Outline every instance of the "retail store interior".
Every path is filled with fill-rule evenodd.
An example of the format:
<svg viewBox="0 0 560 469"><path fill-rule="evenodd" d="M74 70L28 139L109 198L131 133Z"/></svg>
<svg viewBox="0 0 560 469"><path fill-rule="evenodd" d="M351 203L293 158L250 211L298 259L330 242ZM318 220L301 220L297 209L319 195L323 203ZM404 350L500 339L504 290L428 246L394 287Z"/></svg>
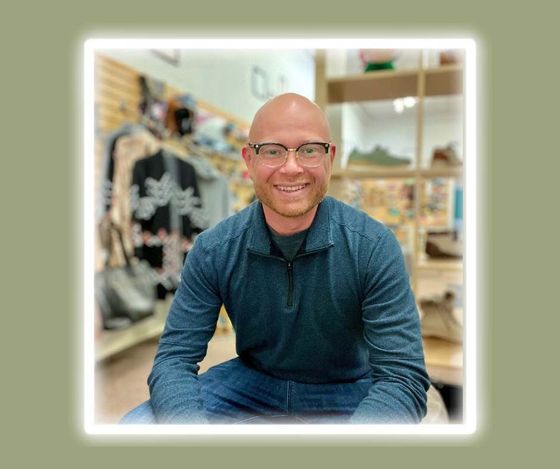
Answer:
<svg viewBox="0 0 560 469"><path fill-rule="evenodd" d="M95 345L95 422L101 424L117 424L125 413L150 398L147 380L185 258L197 234L245 208L255 200L254 190L241 154L254 113L272 96L291 91L313 100L326 112L337 151L328 194L370 215L392 229L400 242L420 316L426 366L436 397L432 422L454 424L464 420L464 248L465 63L463 50L434 49L240 50L131 50L111 48L94 52L95 150L95 246ZM223 307L206 356L200 366L200 372L235 356L235 332ZM158 221L158 230L149 231L144 223L156 210L143 199L143 185L152 184L163 200L170 187L180 186L183 195L176 216ZM133 293L122 274L128 265L144 283ZM174 166L175 182L161 176L160 163ZM115 299L116 285L124 285L123 291L136 297ZM115 307L115 301L135 305L127 311ZM199 207L192 203L196 196L203 202Z"/></svg>

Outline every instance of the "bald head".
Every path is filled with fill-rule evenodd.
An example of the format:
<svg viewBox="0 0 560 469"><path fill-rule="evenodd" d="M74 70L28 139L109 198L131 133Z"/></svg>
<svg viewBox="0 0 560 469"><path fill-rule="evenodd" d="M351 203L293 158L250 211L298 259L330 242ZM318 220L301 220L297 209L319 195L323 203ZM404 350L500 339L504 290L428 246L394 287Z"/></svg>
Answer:
<svg viewBox="0 0 560 469"><path fill-rule="evenodd" d="M251 142L260 142L264 139L270 141L281 141L279 140L270 140L268 136L271 132L288 132L292 129L301 129L303 126L316 134L316 138L326 141L330 141L331 137L329 124L320 107L310 100L303 96L295 93L286 93L270 99L258 110L254 117L249 134L249 138Z"/></svg>

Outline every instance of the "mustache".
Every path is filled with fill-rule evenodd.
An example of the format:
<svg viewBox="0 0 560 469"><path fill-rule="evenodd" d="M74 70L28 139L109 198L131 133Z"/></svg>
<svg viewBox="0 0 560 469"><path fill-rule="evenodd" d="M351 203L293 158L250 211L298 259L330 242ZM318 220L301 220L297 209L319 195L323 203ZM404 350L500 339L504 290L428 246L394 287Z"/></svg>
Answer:
<svg viewBox="0 0 560 469"><path fill-rule="evenodd" d="M306 180L281 180L283 181L273 183L274 185L278 185L293 184L293 185L304 184L312 183L314 181Z"/></svg>

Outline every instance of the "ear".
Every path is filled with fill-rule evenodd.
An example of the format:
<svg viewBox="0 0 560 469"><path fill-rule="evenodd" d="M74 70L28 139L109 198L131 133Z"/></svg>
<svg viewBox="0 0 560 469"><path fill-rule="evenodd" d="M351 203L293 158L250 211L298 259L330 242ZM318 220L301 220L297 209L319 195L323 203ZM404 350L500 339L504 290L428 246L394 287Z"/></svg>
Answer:
<svg viewBox="0 0 560 469"><path fill-rule="evenodd" d="M249 149L246 145L242 149L241 153L247 167L249 170L252 164L252 161Z"/></svg>
<svg viewBox="0 0 560 469"><path fill-rule="evenodd" d="M336 146L335 144L331 144L329 148L331 164L333 163L335 157L336 151Z"/></svg>

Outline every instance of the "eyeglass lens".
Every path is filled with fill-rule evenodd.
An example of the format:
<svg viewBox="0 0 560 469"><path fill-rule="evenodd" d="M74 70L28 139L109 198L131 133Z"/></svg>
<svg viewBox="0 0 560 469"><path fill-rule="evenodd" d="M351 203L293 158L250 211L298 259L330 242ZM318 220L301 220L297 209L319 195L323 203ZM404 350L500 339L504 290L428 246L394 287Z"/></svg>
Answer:
<svg viewBox="0 0 560 469"><path fill-rule="evenodd" d="M320 144L311 143L302 145L297 149L297 157L300 164L304 166L317 166L321 164L323 158L326 153L326 149L324 145ZM288 150L281 145L275 144L265 144L259 148L259 155L265 164L272 166L281 166L286 161L288 154Z"/></svg>

